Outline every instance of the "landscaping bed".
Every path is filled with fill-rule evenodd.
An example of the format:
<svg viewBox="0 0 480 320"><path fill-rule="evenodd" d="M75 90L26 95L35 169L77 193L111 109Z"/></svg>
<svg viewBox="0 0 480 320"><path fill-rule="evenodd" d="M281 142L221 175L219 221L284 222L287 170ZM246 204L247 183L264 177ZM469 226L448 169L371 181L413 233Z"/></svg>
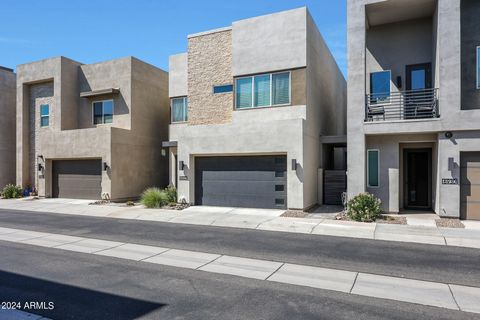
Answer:
<svg viewBox="0 0 480 320"><path fill-rule="evenodd" d="M448 228L465 228L465 226L459 219L449 218L443 218L439 219L435 219L437 227Z"/></svg>

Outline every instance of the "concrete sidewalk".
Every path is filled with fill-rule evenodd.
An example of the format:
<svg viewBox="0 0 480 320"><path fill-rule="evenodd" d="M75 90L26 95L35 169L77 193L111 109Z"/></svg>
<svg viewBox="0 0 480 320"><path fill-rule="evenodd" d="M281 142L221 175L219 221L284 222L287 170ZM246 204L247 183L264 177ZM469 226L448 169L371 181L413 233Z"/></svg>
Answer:
<svg viewBox="0 0 480 320"><path fill-rule="evenodd" d="M477 303L480 298L480 288L453 284L419 280L337 269L325 268L275 261L256 259L212 253L183 250L90 238L79 237L62 234L47 233L0 227L0 241L5 241L60 250L72 251L82 254L91 254L122 259L132 260L141 263L150 263L214 273L224 274L254 279L335 291L356 295L400 301L474 313L480 313L480 308Z"/></svg>
<svg viewBox="0 0 480 320"><path fill-rule="evenodd" d="M280 217L283 211L279 210L225 208L213 207L198 207L194 206L181 211L160 209L146 209L139 206L133 207L122 207L110 205L88 205L87 201L46 199L34 200L22 199L18 200L0 200L0 209L6 209L92 216L122 219L127 219L225 227L242 228L272 231L289 232L379 240L407 242L429 244L480 248L480 222L472 221L465 223L466 229L439 228L425 219L426 223L415 221L415 225L399 225L376 223L365 223L325 219Z"/></svg>

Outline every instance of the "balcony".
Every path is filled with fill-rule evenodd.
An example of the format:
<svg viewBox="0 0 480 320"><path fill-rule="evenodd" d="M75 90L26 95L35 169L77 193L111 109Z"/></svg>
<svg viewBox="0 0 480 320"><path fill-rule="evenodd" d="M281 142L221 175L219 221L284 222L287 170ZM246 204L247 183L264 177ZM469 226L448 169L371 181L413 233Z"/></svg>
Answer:
<svg viewBox="0 0 480 320"><path fill-rule="evenodd" d="M426 89L384 93L366 94L365 118L365 122L389 121L402 120L427 119L439 118L438 92L438 88Z"/></svg>

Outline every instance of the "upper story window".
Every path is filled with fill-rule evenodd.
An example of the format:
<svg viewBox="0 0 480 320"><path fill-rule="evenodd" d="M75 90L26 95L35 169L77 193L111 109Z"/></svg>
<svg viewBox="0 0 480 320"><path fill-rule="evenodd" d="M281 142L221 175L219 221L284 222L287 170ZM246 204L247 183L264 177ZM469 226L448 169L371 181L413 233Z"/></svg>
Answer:
<svg viewBox="0 0 480 320"><path fill-rule="evenodd" d="M236 91L235 100L236 101L235 105L237 109L239 109L286 105L290 104L291 96L290 88L291 76L290 71L285 72L273 73L244 77L242 77L235 79L235 87Z"/></svg>
<svg viewBox="0 0 480 320"><path fill-rule="evenodd" d="M477 75L476 79L477 83L476 85L477 89L480 89L480 47L479 45L476 49L476 58L477 62L476 71Z"/></svg>
<svg viewBox="0 0 480 320"><path fill-rule="evenodd" d="M172 98L171 101L171 119L172 123L179 122L186 122L188 119L188 101L187 97L181 97L177 98Z"/></svg>
<svg viewBox="0 0 480 320"><path fill-rule="evenodd" d="M228 93L233 91L233 86L232 84L228 84L226 85L222 85L214 86L213 89L213 93L215 94L224 93Z"/></svg>
<svg viewBox="0 0 480 320"><path fill-rule="evenodd" d="M93 102L93 121L94 125L101 124L109 124L113 122L113 115L114 105L113 100L105 100L103 101L99 101Z"/></svg>
<svg viewBox="0 0 480 320"><path fill-rule="evenodd" d="M40 107L40 126L43 127L48 127L49 125L49 105L47 104L42 104Z"/></svg>
<svg viewBox="0 0 480 320"><path fill-rule="evenodd" d="M370 74L370 83L371 103L380 103L389 101L391 88L390 89L391 71L382 71L378 72L374 72Z"/></svg>

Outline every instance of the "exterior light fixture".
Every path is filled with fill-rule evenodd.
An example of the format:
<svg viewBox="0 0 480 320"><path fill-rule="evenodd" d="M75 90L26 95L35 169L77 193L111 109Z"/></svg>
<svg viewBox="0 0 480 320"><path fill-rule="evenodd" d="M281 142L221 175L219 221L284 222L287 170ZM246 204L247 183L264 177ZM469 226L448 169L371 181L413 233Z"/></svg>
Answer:
<svg viewBox="0 0 480 320"><path fill-rule="evenodd" d="M291 163L292 167L292 171L293 170L295 171L297 168L297 163L296 159L292 159Z"/></svg>
<svg viewBox="0 0 480 320"><path fill-rule="evenodd" d="M445 133L445 137L449 139L453 137L453 133L449 131L448 131L446 132Z"/></svg>
<svg viewBox="0 0 480 320"><path fill-rule="evenodd" d="M179 168L180 170L184 170L185 166L184 161L179 161Z"/></svg>
<svg viewBox="0 0 480 320"><path fill-rule="evenodd" d="M106 171L110 168L109 167L107 163L108 162L103 162L103 170Z"/></svg>
<svg viewBox="0 0 480 320"><path fill-rule="evenodd" d="M40 173L43 169L43 168L42 164L38 163L38 170Z"/></svg>

